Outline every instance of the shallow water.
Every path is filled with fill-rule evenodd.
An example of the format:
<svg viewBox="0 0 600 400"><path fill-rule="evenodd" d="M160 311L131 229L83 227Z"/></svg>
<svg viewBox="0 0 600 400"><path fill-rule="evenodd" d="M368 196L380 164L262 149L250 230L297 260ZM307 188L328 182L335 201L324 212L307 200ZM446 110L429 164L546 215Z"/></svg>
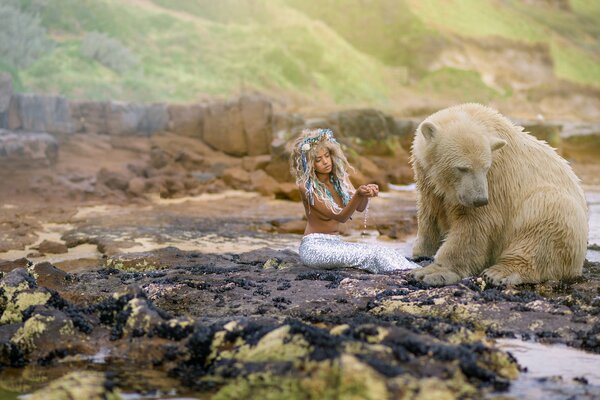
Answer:
<svg viewBox="0 0 600 400"><path fill-rule="evenodd" d="M498 339L497 344L500 349L510 352L527 371L521 373L518 379L512 382L507 395L517 398L556 400L568 398L600 398L600 354L589 353L562 345L549 345L533 342L527 342L516 339Z"/></svg>

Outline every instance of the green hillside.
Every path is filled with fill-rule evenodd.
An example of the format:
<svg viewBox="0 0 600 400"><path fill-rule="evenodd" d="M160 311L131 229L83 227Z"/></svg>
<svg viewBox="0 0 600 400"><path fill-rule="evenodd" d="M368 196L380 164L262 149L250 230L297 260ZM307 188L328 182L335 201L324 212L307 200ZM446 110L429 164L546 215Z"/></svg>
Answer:
<svg viewBox="0 0 600 400"><path fill-rule="evenodd" d="M443 50L456 48L463 39L482 41L489 39L545 46L551 58L550 68L557 79L600 87L600 4L594 1L570 0L566 9L507 0L404 0L195 0L4 0L0 6L0 69L13 74L18 90L62 94L72 98L144 101L192 101L206 95L228 95L244 90L254 89L311 99L330 99L340 104L385 103L399 90L423 94L444 95L463 100L485 100L511 95L512 91L489 87L481 78L487 71L441 64L438 58Z"/></svg>

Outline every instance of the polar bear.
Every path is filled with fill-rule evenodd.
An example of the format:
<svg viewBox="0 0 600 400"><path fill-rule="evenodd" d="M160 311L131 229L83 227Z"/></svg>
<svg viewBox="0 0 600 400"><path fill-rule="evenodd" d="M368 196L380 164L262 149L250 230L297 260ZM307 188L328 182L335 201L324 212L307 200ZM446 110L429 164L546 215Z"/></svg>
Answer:
<svg viewBox="0 0 600 400"><path fill-rule="evenodd" d="M411 159L417 186L418 232L412 256L431 256L435 259L431 265L413 272L413 276L431 285L453 284L465 277L480 274L490 283L498 285L512 285L575 277L581 274L586 252L588 232L587 204L579 180L566 161L544 142L536 139L493 109L479 104L468 103L444 109L431 115L419 125L413 142Z"/></svg>

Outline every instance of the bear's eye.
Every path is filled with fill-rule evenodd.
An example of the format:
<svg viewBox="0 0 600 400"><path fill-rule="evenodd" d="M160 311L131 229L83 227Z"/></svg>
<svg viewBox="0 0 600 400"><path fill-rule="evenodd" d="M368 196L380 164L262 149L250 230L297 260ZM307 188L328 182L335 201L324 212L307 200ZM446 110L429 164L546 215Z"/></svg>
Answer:
<svg viewBox="0 0 600 400"><path fill-rule="evenodd" d="M466 167L456 167L457 171L459 171L461 173L468 173L470 170L470 168Z"/></svg>

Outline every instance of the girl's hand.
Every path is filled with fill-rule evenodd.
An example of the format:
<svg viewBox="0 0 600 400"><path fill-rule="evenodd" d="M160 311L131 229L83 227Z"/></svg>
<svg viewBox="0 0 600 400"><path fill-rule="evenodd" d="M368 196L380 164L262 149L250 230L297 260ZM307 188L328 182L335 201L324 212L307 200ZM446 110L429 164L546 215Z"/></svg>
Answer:
<svg viewBox="0 0 600 400"><path fill-rule="evenodd" d="M369 185L365 185L371 190L372 196L369 197L377 197L379 193L379 188L377 184L367 184Z"/></svg>
<svg viewBox="0 0 600 400"><path fill-rule="evenodd" d="M358 187L356 192L359 196L368 197L372 197L371 193L372 193L371 187L370 189L368 186L369 185L362 185Z"/></svg>

